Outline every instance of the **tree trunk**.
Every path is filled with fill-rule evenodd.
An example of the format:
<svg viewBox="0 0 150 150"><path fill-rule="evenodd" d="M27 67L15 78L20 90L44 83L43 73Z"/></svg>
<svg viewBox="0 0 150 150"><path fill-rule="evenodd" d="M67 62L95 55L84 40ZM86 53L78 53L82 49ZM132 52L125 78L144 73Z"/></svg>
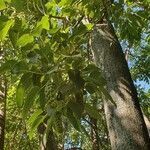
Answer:
<svg viewBox="0 0 150 150"><path fill-rule="evenodd" d="M98 133L97 122L97 120L93 118L90 119L92 125L91 126L91 131L92 145L92 150L99 150L100 149L100 145Z"/></svg>
<svg viewBox="0 0 150 150"><path fill-rule="evenodd" d="M5 128L5 120L6 106L6 84L4 79L1 75L0 78L0 150L3 150L4 148L4 142L5 132L4 134Z"/></svg>
<svg viewBox="0 0 150 150"><path fill-rule="evenodd" d="M122 51L122 49L114 32L112 25L107 22L102 23L104 24L98 24L96 25L92 34L92 51L95 62L99 68L101 68L103 75L107 82L107 89L113 100L116 104L116 106L110 101L106 99L104 101L104 106L106 118L112 150L148 150L150 147L150 141L145 123L143 117L137 97L137 93L132 80L131 77L126 60Z"/></svg>

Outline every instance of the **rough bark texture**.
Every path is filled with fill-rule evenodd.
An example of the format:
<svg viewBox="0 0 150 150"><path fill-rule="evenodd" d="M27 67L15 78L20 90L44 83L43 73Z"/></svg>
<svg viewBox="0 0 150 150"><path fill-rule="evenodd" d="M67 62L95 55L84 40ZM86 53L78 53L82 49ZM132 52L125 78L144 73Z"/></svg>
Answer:
<svg viewBox="0 0 150 150"><path fill-rule="evenodd" d="M4 148L4 140L5 132L4 134L5 128L5 120L6 106L6 88L5 81L2 77L1 75L0 77L0 150L3 150Z"/></svg>
<svg viewBox="0 0 150 150"><path fill-rule="evenodd" d="M106 118L112 150L148 150L150 147L150 141L147 130L138 101L136 89L135 89L125 58L120 45L114 32L112 25L108 23L100 24L96 25L92 35L92 50L95 63L99 66L102 70L103 75L107 82L107 88L109 93L113 99L116 104L116 106L108 100L104 100L104 106Z"/></svg>

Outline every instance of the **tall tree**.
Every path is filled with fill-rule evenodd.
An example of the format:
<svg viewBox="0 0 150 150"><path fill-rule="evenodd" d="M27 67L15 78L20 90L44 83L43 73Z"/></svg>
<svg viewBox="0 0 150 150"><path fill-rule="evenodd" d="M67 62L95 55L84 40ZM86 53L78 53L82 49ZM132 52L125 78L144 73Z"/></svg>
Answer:
<svg viewBox="0 0 150 150"><path fill-rule="evenodd" d="M150 141L145 123L142 114L138 100L137 93L132 80L122 49L118 40L115 34L112 26L109 21L103 20L102 24L96 24L92 36L92 48L93 52L94 60L98 67L101 67L103 75L107 82L107 87L108 91L116 105L106 99L104 103L105 112L109 133L112 149L113 150L131 149L132 150L148 150L150 146Z"/></svg>
<svg viewBox="0 0 150 150"><path fill-rule="evenodd" d="M0 75L0 150L3 150L4 148L4 143L5 131L4 133L5 129L5 122L6 108L6 81L4 76L2 75ZM3 58L2 53L1 51L0 60L2 61Z"/></svg>

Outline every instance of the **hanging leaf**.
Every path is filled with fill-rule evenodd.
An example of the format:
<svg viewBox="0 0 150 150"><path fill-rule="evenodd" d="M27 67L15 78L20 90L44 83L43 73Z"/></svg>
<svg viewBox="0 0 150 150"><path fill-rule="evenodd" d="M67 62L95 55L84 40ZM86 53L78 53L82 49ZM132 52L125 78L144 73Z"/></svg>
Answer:
<svg viewBox="0 0 150 150"><path fill-rule="evenodd" d="M18 107L22 107L24 101L25 91L24 87L20 84L19 84L16 91L16 102Z"/></svg>
<svg viewBox="0 0 150 150"><path fill-rule="evenodd" d="M29 137L31 140L35 131L38 127L44 120L46 117L47 116L45 116L40 115L36 117L32 120L34 122L31 123L31 127L29 133Z"/></svg>
<svg viewBox="0 0 150 150"><path fill-rule="evenodd" d="M36 86L32 87L32 88L28 94L24 101L23 114L24 117L26 117L28 112L29 112L30 109L33 105L35 98L36 100L37 95L39 92L39 87Z"/></svg>
<svg viewBox="0 0 150 150"><path fill-rule="evenodd" d="M34 40L33 36L29 34L25 34L23 35L19 38L17 42L17 46L23 47L28 44L33 42Z"/></svg>
<svg viewBox="0 0 150 150"><path fill-rule="evenodd" d="M13 25L14 21L15 20L8 20L3 28L0 32L0 41L3 41L5 38L11 26Z"/></svg>
<svg viewBox="0 0 150 150"><path fill-rule="evenodd" d="M34 112L28 120L27 123L30 125L34 122L39 115L43 112L41 109L38 109L38 110Z"/></svg>
<svg viewBox="0 0 150 150"><path fill-rule="evenodd" d="M45 16L43 16L40 22L41 25L42 23L42 28L48 30L49 30L50 25L49 22L49 18L46 14Z"/></svg>

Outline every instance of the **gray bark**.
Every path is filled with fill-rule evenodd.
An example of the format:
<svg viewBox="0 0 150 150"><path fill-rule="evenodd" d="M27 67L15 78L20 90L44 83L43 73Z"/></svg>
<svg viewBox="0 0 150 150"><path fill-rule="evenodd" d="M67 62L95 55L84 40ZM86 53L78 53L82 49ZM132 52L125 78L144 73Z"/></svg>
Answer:
<svg viewBox="0 0 150 150"><path fill-rule="evenodd" d="M150 141L148 133L138 101L137 93L132 80L131 77L126 60L122 51L122 49L114 32L112 25L106 22L104 24L100 24L96 25L94 30L92 34L92 51L94 60L98 67L101 68L103 75L107 82L107 89L112 98L116 104L116 106L108 100L104 100L104 106L106 118L112 150L148 150L150 147Z"/></svg>

